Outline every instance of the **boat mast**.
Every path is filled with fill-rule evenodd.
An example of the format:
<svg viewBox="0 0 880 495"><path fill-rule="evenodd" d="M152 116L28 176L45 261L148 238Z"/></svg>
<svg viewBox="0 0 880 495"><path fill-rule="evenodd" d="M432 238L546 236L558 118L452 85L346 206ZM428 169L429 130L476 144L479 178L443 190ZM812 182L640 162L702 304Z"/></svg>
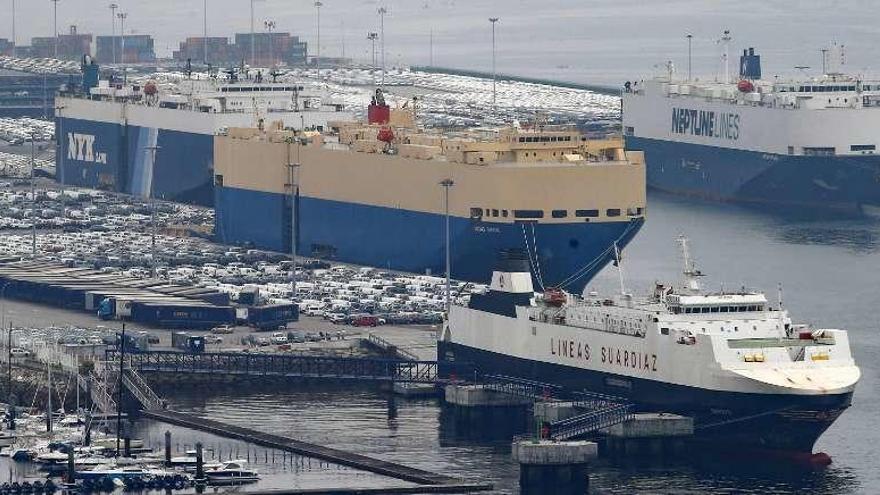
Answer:
<svg viewBox="0 0 880 495"><path fill-rule="evenodd" d="M685 285L685 289L690 292L699 292L701 288L698 278L704 275L696 269L693 261L691 258L688 245L689 239L683 235L678 236L678 242L681 248L683 263L683 272Z"/></svg>

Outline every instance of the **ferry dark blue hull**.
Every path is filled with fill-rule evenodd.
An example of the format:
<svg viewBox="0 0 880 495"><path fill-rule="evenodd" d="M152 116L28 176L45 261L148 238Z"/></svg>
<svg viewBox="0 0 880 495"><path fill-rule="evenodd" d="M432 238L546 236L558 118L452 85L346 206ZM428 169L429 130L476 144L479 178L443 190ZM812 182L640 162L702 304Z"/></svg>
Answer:
<svg viewBox="0 0 880 495"><path fill-rule="evenodd" d="M57 175L60 182L65 184L100 189L141 196L150 196L166 200L209 206L213 204L213 135L202 134L70 118L58 118L55 122L56 135L60 138L56 151ZM155 148L155 158L151 150Z"/></svg>
<svg viewBox="0 0 880 495"><path fill-rule="evenodd" d="M452 276L456 279L482 283L489 279L499 249L519 248L532 255L536 287L564 286L571 291L580 291L591 278L612 259L614 242L623 248L638 231L644 221L642 217L609 222L535 223L493 223L463 218L451 217ZM444 274L445 216L438 214L336 201L299 197L297 207L298 240L296 249L299 254L416 273ZM257 247L284 252L290 252L291 210L288 197L281 194L218 186L215 190L216 198L215 235L220 242L234 244L251 244Z"/></svg>
<svg viewBox="0 0 880 495"><path fill-rule="evenodd" d="M811 453L815 443L822 434L851 403L852 393L832 395L785 395L751 394L695 388L604 372L529 360L474 348L450 342L438 341L438 357L441 375L448 376L453 372L461 376L471 376L475 373L511 376L558 385L572 391L583 390L626 398L640 411L677 413L695 418L695 440L719 448L735 447L737 452L745 450L787 453Z"/></svg>
<svg viewBox="0 0 880 495"><path fill-rule="evenodd" d="M880 205L880 155L812 156L774 154L627 136L626 147L630 150L639 150L645 153L648 187L673 193L715 200L779 204L820 208L855 210Z"/></svg>

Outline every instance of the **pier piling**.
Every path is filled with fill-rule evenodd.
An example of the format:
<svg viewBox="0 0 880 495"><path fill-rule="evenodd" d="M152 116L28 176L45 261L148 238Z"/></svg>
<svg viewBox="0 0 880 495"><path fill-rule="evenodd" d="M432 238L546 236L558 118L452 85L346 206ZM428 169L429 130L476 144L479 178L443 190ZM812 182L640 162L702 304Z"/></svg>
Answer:
<svg viewBox="0 0 880 495"><path fill-rule="evenodd" d="M545 440L523 440L512 443L512 456L520 465L520 486L522 495L550 493L561 495L579 495L586 493L589 484L588 471L588 463L598 457L598 448L596 443L587 441L569 441L561 442Z"/></svg>

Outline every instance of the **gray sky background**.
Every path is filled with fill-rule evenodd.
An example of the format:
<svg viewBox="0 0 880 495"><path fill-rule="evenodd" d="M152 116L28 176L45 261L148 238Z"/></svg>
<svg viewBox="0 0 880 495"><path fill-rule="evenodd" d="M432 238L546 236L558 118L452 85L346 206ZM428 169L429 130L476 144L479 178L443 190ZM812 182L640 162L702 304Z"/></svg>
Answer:
<svg viewBox="0 0 880 495"><path fill-rule="evenodd" d="M731 29L734 39L731 48L733 67L741 49L753 44L764 57L765 75L792 74L796 65L822 66L818 49L835 40L847 45L847 68L854 73L880 69L878 0L666 0L505 0L322 0L321 21L322 55L341 56L344 38L347 57L369 60L367 32L378 30L377 8L382 4L391 10L385 21L387 64L427 64L432 31L435 65L482 69L491 68L491 33L488 16L500 17L497 34L498 71L598 83L608 83L651 74L664 61L671 58L681 72L686 71L686 32L694 33L694 72L711 78L720 71L720 46L715 42L724 29ZM129 15L125 31L154 34L158 55L167 57L183 37L202 34L203 0L115 0ZM258 30L266 18L276 20L278 31L288 31L306 38L314 51L316 20L314 2L301 0L255 0L255 17ZM108 35L111 29L110 0L60 0L58 7L59 32L75 23L80 31ZM249 31L249 0L208 0L208 35L226 35ZM52 34L52 9L50 0L16 0L17 38L22 45L32 37ZM12 36L11 0L0 0L0 37Z"/></svg>

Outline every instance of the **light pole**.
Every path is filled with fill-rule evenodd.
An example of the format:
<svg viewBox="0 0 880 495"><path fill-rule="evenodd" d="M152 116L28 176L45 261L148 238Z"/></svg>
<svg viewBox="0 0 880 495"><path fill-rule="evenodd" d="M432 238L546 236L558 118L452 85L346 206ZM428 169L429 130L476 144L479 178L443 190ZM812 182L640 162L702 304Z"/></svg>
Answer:
<svg viewBox="0 0 880 495"><path fill-rule="evenodd" d="M292 262L291 271L291 301L295 301L296 295L297 237L297 228L298 228L296 204L298 193L298 182L296 179L296 172L300 166L299 160L301 141L299 137L295 136L286 139L287 147L287 158L288 182L290 186L291 218L291 258ZM297 141L296 162L291 162L290 146L294 139ZM301 123L304 118L301 115Z"/></svg>
<svg viewBox="0 0 880 495"><path fill-rule="evenodd" d="M54 47L54 58L57 59L58 57L58 42L57 19L57 8L59 0L50 0L53 4L53 25Z"/></svg>
<svg viewBox="0 0 880 495"><path fill-rule="evenodd" d="M16 7L16 0L11 0L11 10L12 32L12 56L15 57L17 49L16 38L16 13L15 15Z"/></svg>
<svg viewBox="0 0 880 495"><path fill-rule="evenodd" d="M372 61L371 66L374 70L376 67L376 41L378 38L378 33L374 32L368 32L367 39L371 41L372 47Z"/></svg>
<svg viewBox="0 0 880 495"><path fill-rule="evenodd" d="M320 12L323 5L322 1L315 1L314 5L316 9L317 23L317 34L316 38L317 42L315 63L316 67L319 67L319 63L321 56L321 29Z"/></svg>
<svg viewBox="0 0 880 495"><path fill-rule="evenodd" d="M59 184L61 187L61 193L60 197L62 208L62 221L66 220L66 202L64 192L64 156L63 141L64 137L63 130L63 119L59 112L67 107L60 105L56 105L54 114L57 122L58 122L58 131L56 137L56 152L58 157L56 161L56 177L58 177Z"/></svg>
<svg viewBox="0 0 880 495"><path fill-rule="evenodd" d="M445 302L447 319L451 305L451 260L450 237L450 224L449 201L449 196L450 188L455 184L452 179L448 178L438 183L444 188L445 202L444 200L445 214L445 278Z"/></svg>
<svg viewBox="0 0 880 495"><path fill-rule="evenodd" d="M208 64L208 51L207 28L207 0L204 0L203 11L203 63L206 67Z"/></svg>
<svg viewBox="0 0 880 495"><path fill-rule="evenodd" d="M381 7L377 10L380 17L380 37L381 35L380 43L382 71L381 76L381 85L384 89L386 68L385 63L385 48L384 25L384 18L387 13L387 9L385 7Z"/></svg>
<svg viewBox="0 0 880 495"><path fill-rule="evenodd" d="M688 44L688 63L687 67L688 73L688 81L690 81L692 77L692 42L693 34L687 34L686 36Z"/></svg>
<svg viewBox="0 0 880 495"><path fill-rule="evenodd" d="M121 57L120 61L122 65L123 73L123 83L126 84L127 82L127 72L125 69L125 37L124 24L127 17L128 13L121 12L116 15L120 20L120 37L121 41L120 45Z"/></svg>
<svg viewBox="0 0 880 495"><path fill-rule="evenodd" d="M274 41L272 35L273 30L275 29L276 25L275 21L271 20L264 21L264 26L268 33L268 38L270 51L270 55L271 65L275 66L274 49Z"/></svg>
<svg viewBox="0 0 880 495"><path fill-rule="evenodd" d="M156 241L157 229L156 206L155 200L152 196L152 184L147 192L147 200L151 202L151 274L153 279L157 278L156 257ZM149 165L153 169L155 166L156 153L161 147L157 145L151 146L147 146L143 149L149 153L150 153L151 161Z"/></svg>
<svg viewBox="0 0 880 495"><path fill-rule="evenodd" d="M111 39L112 59L112 63L115 65L117 61L116 56L116 52L115 45L116 47L115 28L116 10L119 6L115 3L110 3L109 8L111 11L111 19L112 23L111 30Z"/></svg>
<svg viewBox="0 0 880 495"><path fill-rule="evenodd" d="M31 202L32 252L32 258L36 258L36 206L35 183L35 132L32 130L31 135L30 184L31 188Z"/></svg>
<svg viewBox="0 0 880 495"><path fill-rule="evenodd" d="M497 17L490 17L489 22L491 23L492 33L492 59L493 95L492 99L493 109L496 105L496 95L497 97L496 88L497 77L496 72L496 51L495 28L496 24L500 19Z"/></svg>
<svg viewBox="0 0 880 495"><path fill-rule="evenodd" d="M250 19L251 41L251 66L255 66L255 39L254 16L254 0L250 0Z"/></svg>

